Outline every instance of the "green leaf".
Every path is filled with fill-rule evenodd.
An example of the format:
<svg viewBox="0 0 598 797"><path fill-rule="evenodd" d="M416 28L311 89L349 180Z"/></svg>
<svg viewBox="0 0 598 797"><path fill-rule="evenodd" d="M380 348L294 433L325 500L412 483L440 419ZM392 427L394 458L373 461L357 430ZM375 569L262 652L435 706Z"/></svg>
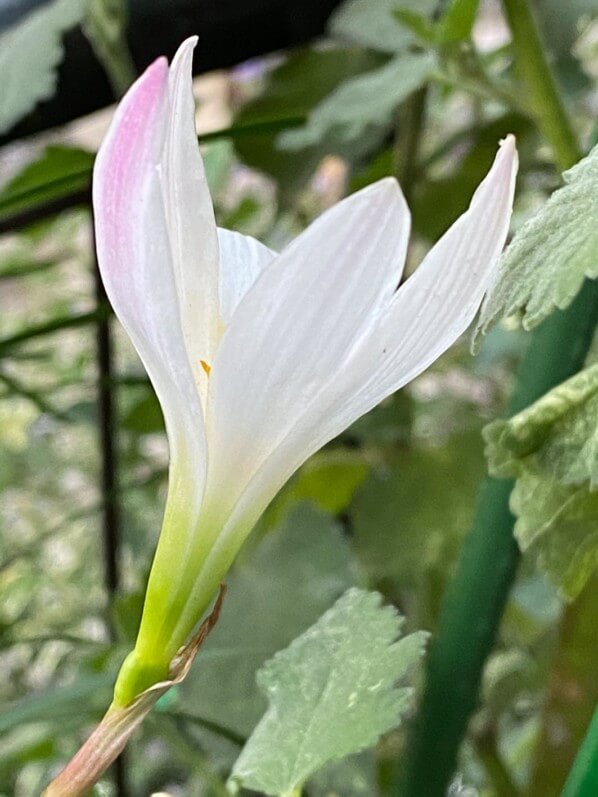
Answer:
<svg viewBox="0 0 598 797"><path fill-rule="evenodd" d="M309 790L310 797L335 797L340 794L344 797L371 797L378 792L377 785L375 752L370 750L349 757L341 761L335 760L326 765L310 779Z"/></svg>
<svg viewBox="0 0 598 797"><path fill-rule="evenodd" d="M372 68L380 64L380 57L357 48L320 50L308 49L295 51L278 67L270 73L265 90L259 97L245 105L236 119L234 127L247 134L235 138L235 147L242 161L249 166L270 175L278 182L283 201L291 199L311 176L320 160L334 148L329 140L325 146L314 147L297 153L281 150L277 144L278 134L282 128L274 129L276 121L282 118L290 118L304 122L310 110L339 84L348 78ZM271 119L273 129L268 131L263 124ZM368 143L373 147L377 146L375 141Z"/></svg>
<svg viewBox="0 0 598 797"><path fill-rule="evenodd" d="M484 431L490 470L496 476L518 478L510 501L516 517L515 534L522 550L530 552L567 598L577 595L598 564L598 428L596 422L598 415L598 366L594 366L576 375L548 393L530 407L512 418L493 422Z"/></svg>
<svg viewBox="0 0 598 797"><path fill-rule="evenodd" d="M6 132L39 102L52 96L56 86L56 69L63 56L61 40L63 33L80 22L85 13L88 0L55 0L33 11L0 35L0 73L2 77L2 93L0 99L0 133Z"/></svg>
<svg viewBox="0 0 598 797"><path fill-rule="evenodd" d="M265 703L255 684L255 673L265 661L313 623L355 581L349 547L336 524L323 514L303 505L296 508L276 530L270 532L238 561L232 574L227 580L228 590L219 622L202 648L201 664L193 669L182 687L181 700L186 710L228 727L243 735L248 735L265 709Z"/></svg>
<svg viewBox="0 0 598 797"><path fill-rule="evenodd" d="M585 277L594 278L598 276L598 145L588 155L563 175L565 185L554 193L542 208L518 232L502 258L497 281L485 300L474 338L486 332L499 318L518 313L524 328L529 330L536 326L554 310L566 308L578 293Z"/></svg>
<svg viewBox="0 0 598 797"><path fill-rule="evenodd" d="M364 485L358 491L352 507L352 515L356 549L373 583L392 584L401 589L420 587L431 579L440 593L442 589L443 574L447 572L457 552L462 535L470 524L476 491L485 471L481 436L477 430L453 435L444 446L412 446L398 451L395 460L391 465L374 469Z"/></svg>
<svg viewBox="0 0 598 797"><path fill-rule="evenodd" d="M90 183L94 159L94 155L83 149L54 145L46 148L41 157L28 165L0 190L0 218L11 216L38 203L56 199L87 188Z"/></svg>
<svg viewBox="0 0 598 797"><path fill-rule="evenodd" d="M309 115L308 123L304 128L285 132L279 136L280 145L286 149L295 150L314 145L324 140L333 133L342 141L352 141L364 135L369 129L387 125L391 122L393 112L400 103L414 91L425 83L434 68L434 58L428 54L405 54L395 58L382 67L346 81L321 102Z"/></svg>
<svg viewBox="0 0 598 797"><path fill-rule="evenodd" d="M581 487L563 486L531 473L527 473L518 479L511 497L511 509L517 517L515 535L522 550L532 557L565 598L572 599L579 594L598 566L598 494Z"/></svg>
<svg viewBox="0 0 598 797"><path fill-rule="evenodd" d="M51 722L61 722L78 715L83 720L95 717L100 708L109 699L111 687L115 673L107 672L82 675L72 684L54 689L44 693L25 697L4 707L0 722L0 733L4 734L12 729L28 723Z"/></svg>
<svg viewBox="0 0 598 797"><path fill-rule="evenodd" d="M324 511L337 515L346 509L358 487L362 484L369 472L369 466L362 452L355 450L324 450L311 457L300 470L297 475L279 494L267 511L265 518L268 525L280 523L292 508L300 501L309 501Z"/></svg>
<svg viewBox="0 0 598 797"><path fill-rule="evenodd" d="M122 427L137 434L151 434L164 431L164 422L162 412L157 398L153 390L150 390L134 404L125 415L122 421Z"/></svg>
<svg viewBox="0 0 598 797"><path fill-rule="evenodd" d="M517 477L529 471L549 477L565 485L577 485L588 483L592 489L598 486L598 364L582 371L552 390L528 408L507 420L498 420L490 424L484 431L490 468L496 476Z"/></svg>
<svg viewBox="0 0 598 797"><path fill-rule="evenodd" d="M413 692L405 683L422 656L427 635L422 632L412 634L398 641L403 621L392 607L382 606L380 594L353 588L346 592L317 623L267 663L258 674L258 684L269 700L269 708L251 736L234 767L231 778L233 783L274 795L288 795L326 763L374 745L382 734L396 726L411 703Z"/></svg>
<svg viewBox="0 0 598 797"><path fill-rule="evenodd" d="M437 43L437 30L432 20L426 15L412 10L408 7L406 8L400 8L395 11L395 18L408 30L412 33L414 40L423 45L433 45Z"/></svg>
<svg viewBox="0 0 598 797"><path fill-rule="evenodd" d="M342 5L333 15L329 24L329 29L333 36L367 47L384 52L393 53L402 51L414 44L414 38L409 28L405 27L395 15L395 11L402 8L409 9L411 4L403 0L378 0L374 3L369 0L351 0ZM435 10L436 0L422 0L417 4L421 14L429 15Z"/></svg>
<svg viewBox="0 0 598 797"><path fill-rule="evenodd" d="M479 5L479 0L452 0L439 23L438 28L438 35L440 40L444 43L451 43L466 40L470 38L477 13Z"/></svg>

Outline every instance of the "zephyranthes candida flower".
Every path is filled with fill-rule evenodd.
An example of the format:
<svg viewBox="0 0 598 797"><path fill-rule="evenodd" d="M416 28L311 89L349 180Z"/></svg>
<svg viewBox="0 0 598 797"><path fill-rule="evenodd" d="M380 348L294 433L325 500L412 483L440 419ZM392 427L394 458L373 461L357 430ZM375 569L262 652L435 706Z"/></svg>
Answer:
<svg viewBox="0 0 598 797"><path fill-rule="evenodd" d="M517 160L513 137L503 142L491 170L474 195L470 207L433 248L416 271L397 291L406 254L410 228L409 212L396 180L387 178L360 191L326 212L279 254L246 236L217 228L195 132L191 77L192 39L182 44L170 68L162 57L149 67L123 100L97 158L93 193L99 262L109 299L144 363L163 409L170 448L170 482L163 526L150 577L138 641L119 675L114 704L125 705L144 689L167 676L172 658L189 637L255 522L282 485L309 456L379 402L422 372L466 330L493 278L510 220Z"/></svg>

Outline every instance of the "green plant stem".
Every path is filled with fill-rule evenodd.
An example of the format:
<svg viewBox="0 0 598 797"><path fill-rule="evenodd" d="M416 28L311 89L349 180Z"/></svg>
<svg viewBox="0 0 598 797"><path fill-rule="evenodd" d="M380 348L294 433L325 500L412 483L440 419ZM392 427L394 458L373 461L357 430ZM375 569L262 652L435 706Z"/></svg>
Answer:
<svg viewBox="0 0 598 797"><path fill-rule="evenodd" d="M513 517L508 506L513 482L487 478L482 486L472 528L465 541L455 576L446 593L437 634L428 659L426 687L407 762L402 797L442 797L455 770L458 752L471 713L475 708L483 665L492 648L509 591L515 576L520 554L513 537ZM568 310L555 312L532 334L529 347L519 369L515 387L509 406L509 413L517 413L583 366L598 320L598 284L587 281ZM503 0L508 19L512 27L518 64L543 132L552 146L556 163L564 168L571 166L580 155L573 131L566 116L549 69L531 13L524 0Z"/></svg>
<svg viewBox="0 0 598 797"><path fill-rule="evenodd" d="M598 707L596 707L590 726L577 755L562 792L561 797L594 797L598 792Z"/></svg>
<svg viewBox="0 0 598 797"><path fill-rule="evenodd" d="M116 98L122 97L136 77L136 69L128 45L125 33L128 23L127 3L122 0L91 0L88 5L86 18L83 25L83 29L107 75Z"/></svg>
<svg viewBox="0 0 598 797"><path fill-rule="evenodd" d="M526 89L532 110L540 130L552 149L555 163L564 171L582 157L576 135L570 123L554 77L549 66L536 22L528 0L503 0L503 6L511 32L517 67Z"/></svg>
<svg viewBox="0 0 598 797"><path fill-rule="evenodd" d="M419 149L426 112L426 107L429 90L427 84L412 94L403 105L399 112L396 139L394 149L394 171L400 184L407 203L411 204L413 189L415 185L419 164Z"/></svg>

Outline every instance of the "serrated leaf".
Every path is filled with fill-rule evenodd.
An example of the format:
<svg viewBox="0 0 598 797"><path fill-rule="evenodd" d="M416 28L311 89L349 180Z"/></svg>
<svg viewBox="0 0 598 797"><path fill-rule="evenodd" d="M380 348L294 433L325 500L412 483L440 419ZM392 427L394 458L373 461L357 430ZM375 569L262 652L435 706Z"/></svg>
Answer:
<svg viewBox="0 0 598 797"><path fill-rule="evenodd" d="M598 145L588 155L563 175L565 185L556 191L539 211L517 233L502 258L497 281L485 300L474 336L474 341L487 331L499 318L519 313L524 329L532 329L557 308L565 309L576 296L585 278L598 277Z"/></svg>
<svg viewBox="0 0 598 797"><path fill-rule="evenodd" d="M510 419L495 421L484 430L490 470L496 476L518 478L510 502L516 517L515 534L522 550L530 552L552 580L569 599L578 594L598 564L598 401L598 365L581 372L548 393L528 408Z"/></svg>
<svg viewBox="0 0 598 797"><path fill-rule="evenodd" d="M367 47L384 52L395 53L405 49L414 43L414 38L410 30L400 23L394 13L397 9L409 8L409 3L401 0L378 0L374 3L369 0L348 0L332 16L329 25L330 32L339 38ZM432 14L436 5L436 0L422 0L417 4L421 14Z"/></svg>
<svg viewBox="0 0 598 797"><path fill-rule="evenodd" d="M486 452L491 472L498 477L517 477L529 471L567 485L588 484L592 489L598 486L598 364L582 371L549 392L529 407L508 420L498 420L485 427Z"/></svg>
<svg viewBox="0 0 598 797"><path fill-rule="evenodd" d="M515 525L515 534L522 550L535 559L538 565L566 599L573 599L578 595L598 567L598 492L581 487L562 486L527 472L516 483L511 499L511 508L518 518Z"/></svg>
<svg viewBox="0 0 598 797"><path fill-rule="evenodd" d="M427 81L434 67L434 58L429 54L404 54L396 57L382 67L348 80L343 83L313 109L305 127L284 132L279 137L280 146L288 150L294 150L315 145L334 133L340 140L346 142L357 139L370 129L389 124L396 106Z"/></svg>
<svg viewBox="0 0 598 797"><path fill-rule="evenodd" d="M375 744L381 734L396 726L411 702L412 689L404 683L423 655L426 634L418 632L398 641L403 621L392 607L382 606L380 594L353 588L346 592L316 624L267 663L258 674L259 686L269 699L269 708L247 743L233 769L231 782L272 795L289 794L329 761L343 757Z"/></svg>
<svg viewBox="0 0 598 797"><path fill-rule="evenodd" d="M56 88L56 69L63 57L62 34L81 21L86 11L88 0L55 0L29 14L16 24L0 35L0 73L2 77L2 92L0 100L0 133L6 132L41 100L51 98Z"/></svg>

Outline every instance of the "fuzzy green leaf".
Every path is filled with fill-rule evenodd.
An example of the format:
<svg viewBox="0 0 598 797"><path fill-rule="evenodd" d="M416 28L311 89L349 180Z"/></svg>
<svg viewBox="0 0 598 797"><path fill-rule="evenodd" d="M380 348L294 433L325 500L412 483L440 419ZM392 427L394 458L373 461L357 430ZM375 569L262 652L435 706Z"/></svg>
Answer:
<svg viewBox="0 0 598 797"><path fill-rule="evenodd" d="M271 705L251 736L233 769L232 783L274 795L289 794L325 764L375 744L381 734L396 726L411 703L412 689L404 683L423 655L426 634L419 632L397 641L403 622L393 608L381 606L381 595L354 588L346 592L317 623L267 663L258 674L258 683Z"/></svg>
<svg viewBox="0 0 598 797"><path fill-rule="evenodd" d="M2 77L2 92L0 96L0 133L6 132L41 100L47 99L53 95L56 85L56 69L63 56L61 39L64 32L81 21L86 11L88 0L54 0L29 14L0 35L0 73Z"/></svg>
<svg viewBox="0 0 598 797"><path fill-rule="evenodd" d="M394 53L404 50L416 41L410 30L402 24L395 15L396 10L410 7L410 3L403 0L378 0L374 3L369 0L351 0L345 3L333 14L329 26L330 32L339 38L383 52ZM421 0L417 7L421 14L428 15L434 11L437 0Z"/></svg>
<svg viewBox="0 0 598 797"><path fill-rule="evenodd" d="M577 374L552 390L528 408L507 420L498 420L486 427L484 433L491 472L498 476L517 477L526 472L532 472L555 480L565 485L578 485L586 483L592 488L598 487L598 364Z"/></svg>
<svg viewBox="0 0 598 797"><path fill-rule="evenodd" d="M345 81L310 112L306 127L284 132L279 138L280 146L288 150L294 150L315 145L333 133L342 141L352 141L359 138L369 129L389 124L396 106L427 81L434 67L434 60L430 54L407 54L396 57L382 67Z"/></svg>
<svg viewBox="0 0 598 797"><path fill-rule="evenodd" d="M528 408L511 419L495 421L486 428L484 434L491 473L500 477L516 477L517 482L510 501L516 517L515 534L522 549L535 556L540 566L567 597L575 597L598 564L598 366L594 366L576 375L548 393Z"/></svg>
<svg viewBox="0 0 598 797"><path fill-rule="evenodd" d="M511 507L516 516L515 534L522 550L535 559L538 565L566 599L573 599L578 595L598 567L598 492L582 487L563 486L531 473L526 473L517 482L511 497Z"/></svg>
<svg viewBox="0 0 598 797"><path fill-rule="evenodd" d="M485 300L474 338L485 332L501 317L520 313L522 326L528 330L536 326L554 310L566 308L578 293L585 277L594 278L598 276L598 146L588 155L563 175L565 185L556 191L539 211L518 232L503 256L497 281Z"/></svg>

